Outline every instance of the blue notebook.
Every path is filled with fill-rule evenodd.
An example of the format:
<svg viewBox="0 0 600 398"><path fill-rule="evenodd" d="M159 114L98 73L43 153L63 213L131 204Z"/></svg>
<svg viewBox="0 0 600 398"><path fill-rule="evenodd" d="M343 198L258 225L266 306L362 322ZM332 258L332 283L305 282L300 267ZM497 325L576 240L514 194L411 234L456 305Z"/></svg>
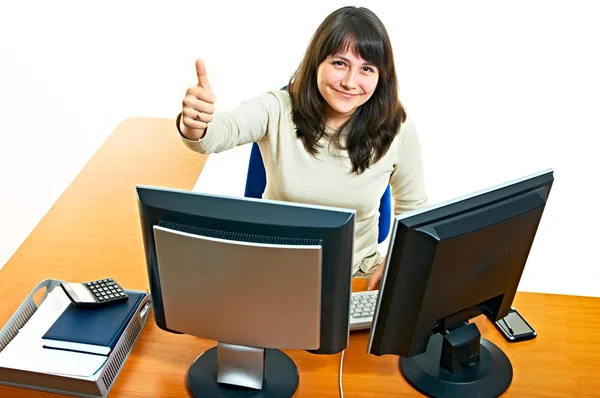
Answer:
<svg viewBox="0 0 600 398"><path fill-rule="evenodd" d="M105 355L110 354L139 305L147 293L140 292L126 291L129 297L127 301L109 306L96 309L83 309L70 304L42 337L44 344L44 348L51 348Z"/></svg>

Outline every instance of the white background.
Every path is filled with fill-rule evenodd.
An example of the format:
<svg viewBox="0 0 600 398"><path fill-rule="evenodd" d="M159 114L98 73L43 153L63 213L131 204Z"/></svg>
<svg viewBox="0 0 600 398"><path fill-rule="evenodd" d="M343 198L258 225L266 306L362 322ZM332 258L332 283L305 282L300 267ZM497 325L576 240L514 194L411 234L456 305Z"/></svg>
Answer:
<svg viewBox="0 0 600 398"><path fill-rule="evenodd" d="M598 181L598 148L600 96L599 7L596 1L509 1L497 2L465 1L384 1L362 1L382 18L392 38L403 102L416 122L424 150L428 191L433 203L463 195L548 168L554 168L556 179L519 290L600 296ZM336 1L300 2L272 1L171 1L152 6L150 2L117 1L91 2L54 0L0 2L0 268L5 263L120 121L136 116L176 117L186 88L195 82L194 59L204 58L219 109L228 109L244 99L284 85L299 62L314 30L327 14L347 2ZM248 147L212 157L198 185L202 190L242 195Z"/></svg>

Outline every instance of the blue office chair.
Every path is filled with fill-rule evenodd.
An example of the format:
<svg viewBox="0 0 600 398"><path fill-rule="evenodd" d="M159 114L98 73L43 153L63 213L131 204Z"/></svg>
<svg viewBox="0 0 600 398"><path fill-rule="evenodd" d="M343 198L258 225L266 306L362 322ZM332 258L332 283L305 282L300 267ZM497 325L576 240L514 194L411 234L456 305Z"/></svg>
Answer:
<svg viewBox="0 0 600 398"><path fill-rule="evenodd" d="M258 144L255 141L252 146L249 162L244 196L261 199L266 185L266 174L262 158ZM380 201L379 212L380 213L378 225L378 243L383 242L388 236L390 228L392 202L390 185L388 185Z"/></svg>

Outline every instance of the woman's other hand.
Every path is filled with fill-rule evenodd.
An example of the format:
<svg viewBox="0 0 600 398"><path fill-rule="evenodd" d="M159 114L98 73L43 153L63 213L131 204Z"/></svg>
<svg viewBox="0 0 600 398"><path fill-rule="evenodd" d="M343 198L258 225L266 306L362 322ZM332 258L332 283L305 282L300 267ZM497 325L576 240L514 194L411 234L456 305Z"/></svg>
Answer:
<svg viewBox="0 0 600 398"><path fill-rule="evenodd" d="M377 266L377 267L375 271L372 275L368 283L367 291L374 290L378 290L379 288L382 277L384 266L383 262Z"/></svg>

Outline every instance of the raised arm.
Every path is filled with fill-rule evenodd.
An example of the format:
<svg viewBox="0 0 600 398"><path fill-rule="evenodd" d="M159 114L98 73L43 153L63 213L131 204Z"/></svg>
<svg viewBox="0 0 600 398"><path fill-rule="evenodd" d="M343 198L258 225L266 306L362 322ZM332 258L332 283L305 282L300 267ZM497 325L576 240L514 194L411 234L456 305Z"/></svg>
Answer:
<svg viewBox="0 0 600 398"><path fill-rule="evenodd" d="M203 153L218 153L249 142L259 141L266 135L269 128L269 123L279 118L280 109L278 99L272 94L266 94L243 102L235 108L226 112L217 112L214 105L215 97L211 90L204 64L200 59L196 63L196 69L198 77L198 85L189 88L183 101L183 109L177 119L177 126L186 146L192 150Z"/></svg>
<svg viewBox="0 0 600 398"><path fill-rule="evenodd" d="M394 202L394 214L396 215L428 205L428 199L425 187L424 176L424 170L421 147L416 131L415 123L408 118L402 125L398 145L396 149L397 153L394 169L391 175L390 180Z"/></svg>

